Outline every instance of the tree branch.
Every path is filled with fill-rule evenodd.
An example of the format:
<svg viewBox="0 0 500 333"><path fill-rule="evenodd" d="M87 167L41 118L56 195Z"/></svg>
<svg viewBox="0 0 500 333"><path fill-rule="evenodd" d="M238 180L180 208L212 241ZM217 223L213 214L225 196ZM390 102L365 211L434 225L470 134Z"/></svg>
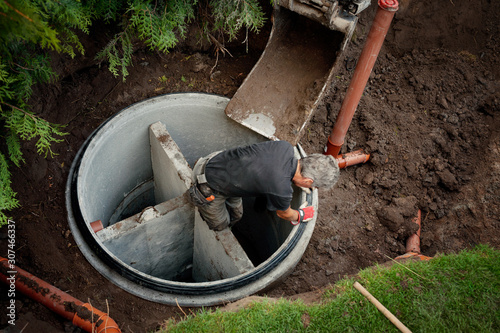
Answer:
<svg viewBox="0 0 500 333"><path fill-rule="evenodd" d="M20 108L5 102L0 102L0 104L3 104L21 112L30 117L35 121L38 121L38 117L37 116L30 113Z"/></svg>
<svg viewBox="0 0 500 333"><path fill-rule="evenodd" d="M4 1L6 5L10 7L12 9L17 13L23 17L31 22L33 22L33 20L29 17L14 7L6 1Z"/></svg>

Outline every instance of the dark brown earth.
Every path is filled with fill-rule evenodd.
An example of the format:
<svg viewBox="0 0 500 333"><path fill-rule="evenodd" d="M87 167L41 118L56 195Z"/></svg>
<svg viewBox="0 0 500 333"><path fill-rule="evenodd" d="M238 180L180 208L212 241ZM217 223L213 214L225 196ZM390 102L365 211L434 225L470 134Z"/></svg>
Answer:
<svg viewBox="0 0 500 333"><path fill-rule="evenodd" d="M500 54L499 19L500 1L443 0L432 2L415 1L405 5L396 15L346 138L345 151L363 148L373 155L369 163L343 170L338 186L329 191L321 191L317 225L308 248L293 273L267 295L277 297L314 291L375 263L381 263L404 253L405 239L411 231L409 223L418 210L422 210L422 252L427 256L458 251L484 242L500 249ZM218 61L212 48L196 43L196 32L168 55L150 54L138 46L126 83L112 77L105 66L99 67L93 61L94 54L102 45L104 27L96 28L86 40L87 55L75 59L55 58L54 64L60 74L61 81L37 89L32 101L35 111L52 122L68 124L63 142L54 145L54 158L44 158L37 155L32 142L24 144L26 166L13 170L14 188L23 207L12 212L16 227L16 259L18 265L75 297L105 311L109 303L110 314L125 332L146 332L154 329L169 317L180 318L185 314L178 308L145 301L120 290L97 273L82 256L75 244L67 224L64 197L65 181L75 154L87 136L103 121L126 106L149 97L172 92L203 91L232 97L264 49L269 30L268 25L259 35L250 37L247 54L241 41L225 45L233 57L219 53ZM321 152L332 128L377 7L373 5L362 14L353 40L344 56L344 62L300 142L308 153ZM40 305L21 295L17 295L16 308L21 317L16 326L20 329L29 322L24 332L73 332L67 322ZM0 254L6 256L7 242L2 236ZM2 309L8 300L3 287L0 297ZM6 318L1 316L0 327L5 327Z"/></svg>

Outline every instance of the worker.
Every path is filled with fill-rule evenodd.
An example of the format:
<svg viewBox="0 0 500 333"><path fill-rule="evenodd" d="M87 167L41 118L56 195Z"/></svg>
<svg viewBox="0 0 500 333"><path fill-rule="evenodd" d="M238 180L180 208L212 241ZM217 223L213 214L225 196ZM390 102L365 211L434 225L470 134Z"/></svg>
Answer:
<svg viewBox="0 0 500 333"><path fill-rule="evenodd" d="M293 193L292 183L301 188L323 187L328 188L335 184L339 176L339 169L336 159L329 155L313 154L299 160L295 156L293 146L285 141L269 141L213 153L198 160L193 169L193 185L190 190L190 194L202 217L206 222L211 230L219 231L233 225L243 217L243 208L242 197L264 197L266 201L266 208L271 211L276 211L278 217L296 224L309 221L314 217L314 206L302 207L296 210L290 207Z"/></svg>

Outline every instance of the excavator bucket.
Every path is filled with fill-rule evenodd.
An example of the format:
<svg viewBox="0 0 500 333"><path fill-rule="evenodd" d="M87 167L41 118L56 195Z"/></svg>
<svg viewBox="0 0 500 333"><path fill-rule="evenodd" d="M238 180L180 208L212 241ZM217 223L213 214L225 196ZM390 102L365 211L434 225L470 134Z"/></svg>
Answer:
<svg viewBox="0 0 500 333"><path fill-rule="evenodd" d="M228 117L264 136L273 140L287 140L293 145L297 144L323 95L331 82L339 64L341 56L354 30L357 19L355 15L368 6L371 0L353 0L347 1L325 0L280 0L273 13L273 27L266 48L256 64L227 106L225 110Z"/></svg>

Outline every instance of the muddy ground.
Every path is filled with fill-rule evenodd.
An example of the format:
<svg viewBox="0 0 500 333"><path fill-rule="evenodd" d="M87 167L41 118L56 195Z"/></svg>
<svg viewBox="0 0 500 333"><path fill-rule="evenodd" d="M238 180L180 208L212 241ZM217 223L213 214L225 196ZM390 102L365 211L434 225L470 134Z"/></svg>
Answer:
<svg viewBox="0 0 500 333"><path fill-rule="evenodd" d="M267 295L291 297L297 294L314 291L375 263L381 263L404 253L406 238L411 231L409 223L418 210L422 210L422 252L428 256L461 250L484 242L500 248L500 54L499 19L500 1L443 0L432 2L416 1L405 5L396 15L346 138L345 151L363 148L373 156L368 163L343 170L340 181L333 190L321 191L317 225L305 254L292 274ZM55 157L47 158L37 156L33 143L24 143L26 166L13 170L13 186L23 207L11 213L16 224L16 261L19 266L78 298L90 302L99 309L110 307L110 314L125 332L145 332L155 329L166 319L184 317L180 309L143 300L122 291L97 273L87 262L75 245L66 220L64 193L66 178L76 152L92 131L107 118L132 103L164 93L191 91L208 92L232 97L263 51L270 28L268 24L259 35L250 35L247 54L241 41L225 44L229 52L216 54L210 45L197 43L195 28L188 39L167 55L151 54L138 46L126 83L112 77L105 65L99 67L92 58L101 46L105 27L97 27L85 41L87 54L74 59L54 58L61 80L48 86L37 88L32 103L35 111L52 122L68 124L63 142L54 145ZM375 13L376 4L362 14L353 39L331 86L300 142L308 153L321 152L332 128ZM15 326L20 329L28 322L24 332L73 332L71 325L39 304L21 295L17 295L16 306L20 318ZM6 228L0 230L0 254L6 256ZM8 299L3 286L0 297L3 309ZM1 315L0 328L6 327L6 317Z"/></svg>

